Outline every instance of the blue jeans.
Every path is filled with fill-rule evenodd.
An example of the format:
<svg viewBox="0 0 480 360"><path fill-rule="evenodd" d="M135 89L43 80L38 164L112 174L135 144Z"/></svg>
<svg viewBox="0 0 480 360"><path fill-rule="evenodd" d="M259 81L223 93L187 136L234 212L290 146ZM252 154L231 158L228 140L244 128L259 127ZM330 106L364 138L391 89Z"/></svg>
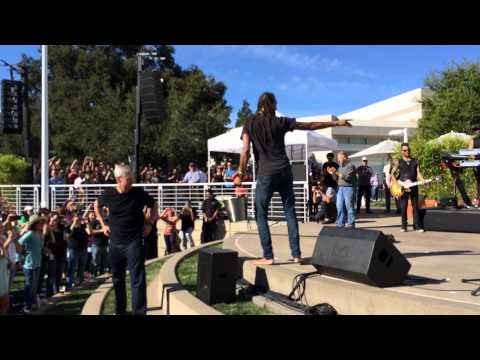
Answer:
<svg viewBox="0 0 480 360"><path fill-rule="evenodd" d="M101 275L105 273L105 269L107 264L107 246L99 246L93 243L92 248L92 257L94 273L94 276Z"/></svg>
<svg viewBox="0 0 480 360"><path fill-rule="evenodd" d="M24 268L23 270L25 279L24 292L24 296L25 302L27 309L31 309L32 305L36 303L36 299L39 280L40 271L40 267L33 269L28 269Z"/></svg>
<svg viewBox="0 0 480 360"><path fill-rule="evenodd" d="M290 168L280 174L272 176L258 176L256 181L255 202L256 221L263 251L263 257L266 259L273 259L274 257L272 246L270 230L268 224L268 210L271 199L275 191L278 191L281 197L288 229L288 236L292 257L300 257L301 255L299 240L298 224L295 209L295 200L293 188L293 176Z"/></svg>
<svg viewBox="0 0 480 360"><path fill-rule="evenodd" d="M68 259L67 282L67 288L70 289L75 281L76 285L78 285L82 283L84 279L84 274L86 265L87 257L87 249L68 249Z"/></svg>
<svg viewBox="0 0 480 360"><path fill-rule="evenodd" d="M336 223L337 227L343 227L347 224L352 227L355 227L354 199L354 190L352 187L340 186L338 188L336 201L337 209L337 219Z"/></svg>

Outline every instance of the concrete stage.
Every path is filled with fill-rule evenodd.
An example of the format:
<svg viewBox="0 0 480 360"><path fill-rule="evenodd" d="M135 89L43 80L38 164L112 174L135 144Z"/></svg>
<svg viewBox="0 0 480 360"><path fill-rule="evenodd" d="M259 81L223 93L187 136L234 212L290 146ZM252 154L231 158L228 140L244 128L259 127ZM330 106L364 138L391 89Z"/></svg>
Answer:
<svg viewBox="0 0 480 360"><path fill-rule="evenodd" d="M480 278L480 238L478 234L432 232L418 233L412 231L400 233L400 217L386 217L379 213L371 215L361 215L357 222L357 228L365 228L381 230L386 234L392 234L398 242L394 244L407 258L412 265L408 280L401 286L382 289L358 283L323 275L307 279L306 299L310 305L326 302L335 307L340 314L480 314L480 297L471 296L471 292L480 286L480 282L462 283L463 278L471 279ZM285 295L291 291L293 278L298 274L316 271L312 265L297 265L287 262L290 257L286 224L274 224L271 229L275 258L278 263L272 266L258 267L252 264L251 258L261 257L261 249L258 234L254 232L237 233L225 241L224 247L237 250L243 261L240 270L244 278L248 281ZM314 223L300 224L302 255L308 260L312 255L316 239L323 225Z"/></svg>

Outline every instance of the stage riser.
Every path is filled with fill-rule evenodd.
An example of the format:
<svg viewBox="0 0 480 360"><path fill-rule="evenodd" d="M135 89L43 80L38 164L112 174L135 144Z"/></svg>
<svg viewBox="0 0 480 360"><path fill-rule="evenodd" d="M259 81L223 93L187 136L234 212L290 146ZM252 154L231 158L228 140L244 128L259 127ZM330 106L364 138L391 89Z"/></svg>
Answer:
<svg viewBox="0 0 480 360"><path fill-rule="evenodd" d="M449 232L472 233L480 233L480 210L448 209L426 209L423 221L425 230L430 231Z"/></svg>

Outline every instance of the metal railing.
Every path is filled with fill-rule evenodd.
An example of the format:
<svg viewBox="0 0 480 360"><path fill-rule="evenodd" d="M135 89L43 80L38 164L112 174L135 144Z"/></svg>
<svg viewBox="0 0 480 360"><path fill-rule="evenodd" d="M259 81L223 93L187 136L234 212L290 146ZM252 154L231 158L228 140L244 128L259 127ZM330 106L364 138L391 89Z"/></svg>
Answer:
<svg viewBox="0 0 480 360"><path fill-rule="evenodd" d="M212 189L217 196L235 196L235 188L231 183L171 184L135 184L134 187L141 187L157 201L160 210L170 207L180 211L187 201L191 201L193 207L197 209L199 217L201 217L201 204L206 197L207 190ZM49 185L51 210L66 204L67 200L72 199L87 206L92 203L108 188L116 187L112 184L103 184L93 185L89 184L80 186L66 185ZM2 209L20 214L26 206L32 206L36 212L40 206L40 185L0 185L0 203ZM302 222L308 222L308 186L306 182L294 182L295 206L298 220ZM247 198L247 213L249 218L253 219L255 215L254 209L255 199L255 183L242 183L243 193ZM281 197L276 193L272 198L269 209L269 216L271 220L285 221Z"/></svg>
<svg viewBox="0 0 480 360"><path fill-rule="evenodd" d="M206 198L207 189L212 189L216 196L235 196L235 187L230 183L207 183L189 184L175 183L176 184L165 183L161 184L134 184L135 187L141 187L157 201L160 210L170 207L179 212L188 200L190 201L195 209L197 209L197 213L201 218L201 204ZM78 202L87 205L93 203L104 191L107 188L116 186L109 184L85 185L77 187L70 185L50 185L50 191L51 197L50 199L52 208L63 206L68 199L74 199ZM308 222L308 188L306 182L294 182L295 204L297 216L299 221L304 222ZM275 194L270 202L269 215L271 219L281 221L285 219L281 198L278 194ZM243 193L247 198L248 207L247 212L249 218L254 219L255 189L255 183L242 183Z"/></svg>
<svg viewBox="0 0 480 360"><path fill-rule="evenodd" d="M0 185L0 208L5 211L20 214L26 206L32 206L35 212L39 209L39 197L40 185Z"/></svg>

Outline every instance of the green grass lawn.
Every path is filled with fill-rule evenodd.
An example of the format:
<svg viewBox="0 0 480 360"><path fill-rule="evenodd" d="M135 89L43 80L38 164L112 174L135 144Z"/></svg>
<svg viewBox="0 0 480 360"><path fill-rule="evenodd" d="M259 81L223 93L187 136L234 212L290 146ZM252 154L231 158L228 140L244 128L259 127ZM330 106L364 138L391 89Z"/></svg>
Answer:
<svg viewBox="0 0 480 360"><path fill-rule="evenodd" d="M112 288L107 295L102 305L101 315L113 315L115 311L115 296ZM147 286L154 278L158 273L164 263L165 263L166 259L164 259L152 263L146 267L146 274ZM127 313L131 313L132 306L131 303L131 294L130 277L128 274L126 278L127 298Z"/></svg>
<svg viewBox="0 0 480 360"><path fill-rule="evenodd" d="M226 315L272 315L273 313L267 309L256 305L251 301L243 301L239 301L229 304L223 303L212 305L215 309ZM198 254L183 261L178 268L178 278L183 287L195 296L196 294L198 259Z"/></svg>

